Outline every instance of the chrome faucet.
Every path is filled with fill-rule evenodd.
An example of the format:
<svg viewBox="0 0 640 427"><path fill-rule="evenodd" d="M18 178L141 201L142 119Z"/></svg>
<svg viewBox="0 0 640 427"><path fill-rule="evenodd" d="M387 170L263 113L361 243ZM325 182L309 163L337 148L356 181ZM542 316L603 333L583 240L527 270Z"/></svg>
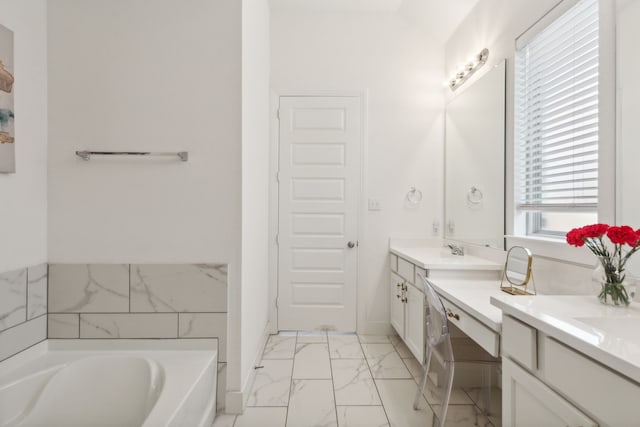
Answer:
<svg viewBox="0 0 640 427"><path fill-rule="evenodd" d="M463 256L464 254L464 250L463 246L459 246L454 244L447 244L447 245L451 250L451 254L454 255Z"/></svg>

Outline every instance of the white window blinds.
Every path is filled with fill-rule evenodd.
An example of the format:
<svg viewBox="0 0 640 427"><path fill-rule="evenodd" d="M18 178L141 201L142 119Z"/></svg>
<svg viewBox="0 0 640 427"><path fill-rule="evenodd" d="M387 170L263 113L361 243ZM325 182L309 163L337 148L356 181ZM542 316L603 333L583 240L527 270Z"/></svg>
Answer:
<svg viewBox="0 0 640 427"><path fill-rule="evenodd" d="M582 0L521 46L516 53L516 94L515 105L516 127L516 143L517 205L520 210L537 211L596 210L598 199L598 43L599 24L598 0Z"/></svg>

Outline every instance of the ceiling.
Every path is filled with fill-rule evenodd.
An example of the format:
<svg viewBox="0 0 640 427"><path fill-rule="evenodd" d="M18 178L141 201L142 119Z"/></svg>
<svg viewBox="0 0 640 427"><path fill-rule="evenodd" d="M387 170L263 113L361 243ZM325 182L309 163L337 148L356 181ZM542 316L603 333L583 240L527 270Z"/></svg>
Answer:
<svg viewBox="0 0 640 427"><path fill-rule="evenodd" d="M441 42L445 42L479 0L348 0L271 0L271 6L273 10L313 11L320 12L379 12L396 13L418 26Z"/></svg>

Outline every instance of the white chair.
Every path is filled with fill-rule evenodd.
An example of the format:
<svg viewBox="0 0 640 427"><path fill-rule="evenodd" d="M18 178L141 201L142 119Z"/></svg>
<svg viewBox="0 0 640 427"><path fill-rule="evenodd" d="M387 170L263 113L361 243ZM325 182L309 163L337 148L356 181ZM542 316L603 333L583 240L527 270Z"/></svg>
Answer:
<svg viewBox="0 0 640 427"><path fill-rule="evenodd" d="M432 427L442 427L445 423L454 377L454 367L456 363L478 363L483 365L482 379L484 408L485 414L489 415L491 391L491 367L500 364L500 360L491 356L472 340L468 338L451 338L446 310L432 283L424 275L419 275L423 285L425 298L425 325L424 330L425 358L423 365L424 375L418 387L414 401L413 408L417 409L426 385L431 361L434 356L444 368L444 380L442 400L440 407L439 414L434 414L435 420Z"/></svg>

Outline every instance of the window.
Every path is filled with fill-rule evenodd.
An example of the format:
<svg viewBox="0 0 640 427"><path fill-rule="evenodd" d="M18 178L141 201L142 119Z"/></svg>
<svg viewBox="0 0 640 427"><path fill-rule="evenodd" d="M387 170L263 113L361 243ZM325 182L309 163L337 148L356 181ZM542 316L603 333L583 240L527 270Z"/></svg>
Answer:
<svg viewBox="0 0 640 427"><path fill-rule="evenodd" d="M517 40L515 74L515 116L516 226L517 234L552 236L563 236L569 229L582 224L597 222L598 192L599 90L599 20L598 0L581 0L541 30L530 31Z"/></svg>

